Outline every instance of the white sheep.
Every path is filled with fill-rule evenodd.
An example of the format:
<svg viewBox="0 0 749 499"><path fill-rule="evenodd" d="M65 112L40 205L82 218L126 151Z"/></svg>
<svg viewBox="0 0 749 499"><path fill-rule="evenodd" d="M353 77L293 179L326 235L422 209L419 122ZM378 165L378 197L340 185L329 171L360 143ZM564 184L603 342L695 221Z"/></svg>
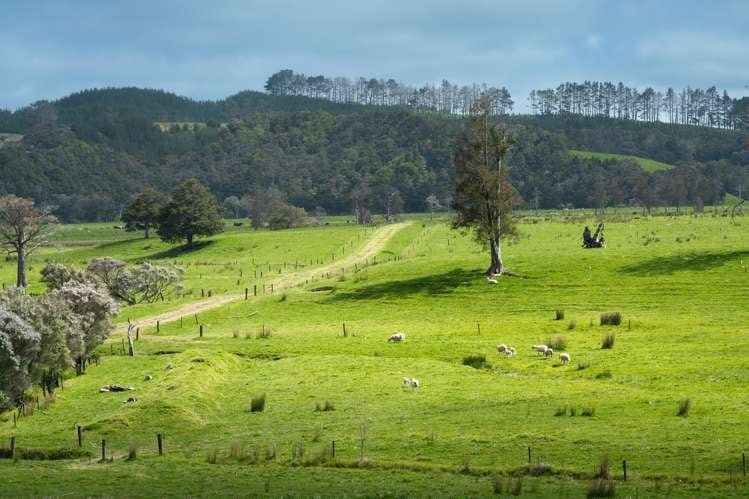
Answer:
<svg viewBox="0 0 749 499"><path fill-rule="evenodd" d="M488 284L492 285L496 285L498 283L497 280L489 277L486 278Z"/></svg>
<svg viewBox="0 0 749 499"><path fill-rule="evenodd" d="M544 352L545 358L551 358L553 355L553 349L551 348L546 348L548 349Z"/></svg>
<svg viewBox="0 0 749 499"><path fill-rule="evenodd" d="M508 349L503 352L506 357L512 357L515 355L515 351L511 349Z"/></svg>
<svg viewBox="0 0 749 499"><path fill-rule="evenodd" d="M568 365L571 360L571 358L570 354L566 353L560 353L559 357L563 365Z"/></svg>
<svg viewBox="0 0 749 499"><path fill-rule="evenodd" d="M403 386L405 387L409 387L411 384L411 380L407 377L403 377Z"/></svg>
<svg viewBox="0 0 749 499"><path fill-rule="evenodd" d="M496 346L498 353L503 353L508 349L506 345L504 344L500 344Z"/></svg>
<svg viewBox="0 0 749 499"><path fill-rule="evenodd" d="M544 354L545 355L547 351L550 348L545 345L541 344L542 345L534 345L532 346L532 350L540 354Z"/></svg>
<svg viewBox="0 0 749 499"><path fill-rule="evenodd" d="M388 338L388 342L401 342L405 340L405 333L403 332L397 332L393 334Z"/></svg>
<svg viewBox="0 0 749 499"><path fill-rule="evenodd" d="M414 389L419 388L420 384L418 379L414 378L411 381L411 385L412 389Z"/></svg>

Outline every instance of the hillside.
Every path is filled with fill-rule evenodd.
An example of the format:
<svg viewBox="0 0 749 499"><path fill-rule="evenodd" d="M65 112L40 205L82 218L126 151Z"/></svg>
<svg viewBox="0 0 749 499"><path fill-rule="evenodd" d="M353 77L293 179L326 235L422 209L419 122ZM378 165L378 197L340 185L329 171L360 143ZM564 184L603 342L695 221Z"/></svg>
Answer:
<svg viewBox="0 0 749 499"><path fill-rule="evenodd" d="M362 192L374 212L382 210L384 192L397 188L407 211L425 211L425 198L433 193L447 206L452 192L452 145L464 119L437 113L339 103L299 96L274 96L257 92L242 92L219 102L199 102L162 91L126 88L84 91L51 103L39 103L12 113L0 112L0 132L25 134L23 140L0 148L0 192L11 192L58 206L58 215L66 221L113 220L130 199L146 185L168 191L177 180L196 175L221 200L274 186L293 203L312 211L318 206L330 213L349 213L352 192ZM737 192L737 183L749 183L749 153L740 133L724 130L561 115L508 117L519 140L510 154L511 178L525 206L545 208L672 204L717 203L726 192ZM667 163L678 167L648 174L623 157L577 157L568 155L567 148L630 156ZM166 126L175 123L202 123L198 126Z"/></svg>

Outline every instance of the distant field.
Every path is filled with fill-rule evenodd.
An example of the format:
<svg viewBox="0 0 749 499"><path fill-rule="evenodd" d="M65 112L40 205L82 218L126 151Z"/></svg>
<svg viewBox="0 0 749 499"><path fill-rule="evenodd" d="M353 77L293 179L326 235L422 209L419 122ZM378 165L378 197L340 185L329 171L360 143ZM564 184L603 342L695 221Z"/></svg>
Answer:
<svg viewBox="0 0 749 499"><path fill-rule="evenodd" d="M399 227L372 254L356 259L367 245L390 227L364 228L346 224L273 232L232 229L186 255L156 240L119 239L92 246L45 250L32 263L36 291L40 265L49 257L81 265L95 256L109 255L131 261L145 258L174 263L185 270L189 286L233 293L253 284L268 285L328 265L325 272L312 272L295 287L236 301L199 314L206 334L201 338L194 320L142 326L134 358L121 355L122 335L118 333L99 349L103 360L81 377L71 377L48 408L14 424L8 414L0 416L0 447L16 435L20 448L63 449L76 447L75 424L84 426L84 447L93 458L42 462L0 459L0 495L19 496L156 496L249 495L340 497L345 496L492 496L508 497L520 488L523 497L585 497L595 467L608 455L618 497L747 497L749 486L742 474L742 457L749 439L749 262L749 216L738 216L735 224L715 210L698 215L644 217L629 210L605 216L608 246L599 250L580 249L582 227L599 221L589 211L527 213L519 223L520 239L504 245L504 257L515 275L490 286L482 276L488 255L469 238L426 216ZM120 316L136 318L204 301L197 293L188 299L173 298L154 306L125 308ZM57 239L73 241L75 234L105 238L109 230L104 226L64 227ZM531 351L531 344L560 342L553 359L545 360ZM99 386L116 383L136 386L131 393L98 393ZM622 312L621 326L599 325L601 312ZM268 396L264 412L249 412L250 398L264 392ZM167 457L156 456L156 432L165 432ZM517 347L517 357L508 358L497 353L498 342ZM102 438L115 460L97 463ZM403 376L419 378L421 385L416 391L402 387ZM401 329L407 336L404 343L387 343L388 335ZM686 417L676 415L680 403L689 398L692 409ZM605 335L615 335L613 349L601 348ZM140 447L137 460L125 460L129 447ZM559 351L571 353L571 365L561 365ZM304 270L281 265L301 259ZM8 283L13 263L1 264ZM628 460L628 482L623 480L622 460ZM556 309L564 310L564 320L554 320ZM315 410L329 400L332 411ZM134 392L139 401L125 403Z"/></svg>
<svg viewBox="0 0 749 499"><path fill-rule="evenodd" d="M17 142L23 139L24 136L20 134L6 133L0 133L0 149L5 145L13 142Z"/></svg>
<svg viewBox="0 0 749 499"><path fill-rule="evenodd" d="M589 158L601 160L632 160L637 162L644 171L649 172L672 169L675 166L649 159L636 156L608 153L574 150L570 150L569 152L574 155L583 158Z"/></svg>

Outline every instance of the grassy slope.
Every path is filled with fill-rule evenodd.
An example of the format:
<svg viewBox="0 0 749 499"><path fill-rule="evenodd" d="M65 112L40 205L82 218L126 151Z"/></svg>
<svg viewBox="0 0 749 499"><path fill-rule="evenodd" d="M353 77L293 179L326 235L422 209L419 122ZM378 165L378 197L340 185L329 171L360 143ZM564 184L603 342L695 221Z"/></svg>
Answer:
<svg viewBox="0 0 749 499"><path fill-rule="evenodd" d="M136 359L108 355L85 376L70 380L46 412L23 420L14 431L8 421L0 426L0 436L17 435L21 445L49 448L74 446L74 424L83 424L91 450L103 436L120 456L133 440L143 443L142 455L153 456L153 433L165 431L171 457L163 465L150 460L106 465L1 463L0 477L18 476L4 492L64 493L82 482L92 494L120 494L124 491L97 481L108 473L139 472L134 488L172 484L171 494L201 493L201 476L230 481L227 495L244 483L249 491L270 485L272 493L325 494L389 492L408 495L420 489L445 494L490 494L490 478L454 475L448 479L438 470L469 468L474 473L509 473L524 464L527 446L532 446L534 458L569 473L587 473L604 453L615 463L628 459L632 481L620 487L620 493L657 496L664 479L672 495L728 496L746 494L746 484L735 488L727 482L737 475L747 436L749 369L742 355L749 347L749 295L747 288L749 245L744 225L730 226L724 217L694 217L610 220L607 226L609 247L599 251L579 250L580 228L588 219L527 218L521 226L522 238L505 249L507 261L520 278L502 278L497 286L488 286L480 276L486 257L471 241L437 223L412 224L393 238L378 259L403 258L308 284L305 290L233 304L204 315L209 332L200 340L193 328L173 323L142 335ZM362 424L366 429L365 455L376 468L358 471L287 467L292 443L303 442L310 456L335 439L340 465L357 462ZM275 444L281 465L264 465L251 474L234 464L208 466L205 453L218 450L220 462L228 460L230 446L236 442L264 447ZM529 346L557 334L564 334L574 362L568 367L534 357ZM525 491L559 496L561 488L582 493L588 482L546 478L526 481ZM99 394L96 389L107 382L137 385L138 403L123 404L129 394ZM29 476L62 477L69 467L89 470L79 478L65 477L58 489L39 482L28 490ZM599 312L621 310L626 324L615 328L596 325ZM463 356L483 352L494 367L482 371L461 365ZM596 408L595 417L554 417L557 407ZM268 393L266 412L248 414L249 397L260 392ZM518 358L500 358L493 348L499 341L518 347ZM401 388L401 376L418 376L423 386L415 392ZM687 419L675 416L679 400L689 397L693 408ZM387 335L402 328L409 336L404 344L387 344ZM600 350L601 335L616 332L614 349ZM332 400L335 412L314 412L316 401ZM194 258L217 258L216 245L198 251ZM316 232L288 231L272 237L314 236ZM557 307L567 312L563 323L551 320ZM263 326L274 331L268 339L254 337ZM309 291L324 285L335 286L335 293ZM382 471L407 466L420 473ZM156 378L148 384L141 380L146 373ZM340 335L344 320L350 335Z"/></svg>
<svg viewBox="0 0 749 499"><path fill-rule="evenodd" d="M642 169L647 172L653 172L661 170L665 170L673 168L673 165L671 165L650 159L629 155L596 152L575 150L570 150L570 153L581 158L590 158L604 161L607 160L632 160L637 162Z"/></svg>

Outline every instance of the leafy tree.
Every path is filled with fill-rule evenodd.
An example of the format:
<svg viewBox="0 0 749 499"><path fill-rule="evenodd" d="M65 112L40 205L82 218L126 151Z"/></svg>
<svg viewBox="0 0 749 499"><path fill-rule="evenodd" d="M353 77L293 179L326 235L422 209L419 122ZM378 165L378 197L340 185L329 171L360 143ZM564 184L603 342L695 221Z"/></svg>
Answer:
<svg viewBox="0 0 749 499"><path fill-rule="evenodd" d="M271 230L287 229L301 226L305 223L307 216L306 210L284 203L283 204L276 206L270 215L268 223Z"/></svg>
<svg viewBox="0 0 749 499"><path fill-rule="evenodd" d="M433 216L433 213L443 208L442 204L440 202L438 197L434 194L430 194L425 200L425 203L430 213L430 220Z"/></svg>
<svg viewBox="0 0 749 499"><path fill-rule="evenodd" d="M175 268L155 265L149 262L144 262L133 268L127 268L126 262L107 257L94 259L88 266L86 272L98 278L106 287L111 295L130 304L144 303L152 303L159 299L164 299L164 295L168 293L170 289L179 284L182 276Z"/></svg>
<svg viewBox="0 0 749 499"><path fill-rule="evenodd" d="M46 209L39 209L34 206L34 200L22 198L12 195L0 196L0 244L8 248L10 253L15 253L17 257L17 287L25 287L27 283L25 269L26 257L45 242L51 226L58 220Z"/></svg>
<svg viewBox="0 0 749 499"><path fill-rule="evenodd" d="M261 228L268 222L271 215L277 208L285 204L285 199L283 194L276 187L272 187L265 189L257 189L252 196L247 199L252 226L256 230Z"/></svg>
<svg viewBox="0 0 749 499"><path fill-rule="evenodd" d="M223 215L223 209L213 195L194 177L181 182L175 188L171 199L160 212L158 233L162 240L173 243L186 240L188 247L192 246L195 237L208 236L222 232L224 228Z"/></svg>
<svg viewBox="0 0 749 499"><path fill-rule="evenodd" d="M161 210L166 203L166 197L163 193L151 188L146 188L127 208L123 213L121 219L126 223L129 230L134 230L142 227L144 230L144 238L149 239L149 232L152 227L157 226Z"/></svg>
<svg viewBox="0 0 749 499"><path fill-rule="evenodd" d="M30 374L34 360L39 352L40 335L26 322L4 305L0 305L0 392L4 392L8 399L16 403L21 403L24 391L31 386L31 378Z"/></svg>
<svg viewBox="0 0 749 499"><path fill-rule="evenodd" d="M472 114L457 142L454 160L456 168L456 181L453 205L458 215L453 226L472 230L478 242L489 246L491 262L486 275L500 275L506 272L502 258L501 247L502 235L513 234L515 230L511 215L512 206L516 196L508 178L506 162L507 153L515 141L506 127L497 124L492 121L490 108L491 102L488 98L478 100L472 109Z"/></svg>

